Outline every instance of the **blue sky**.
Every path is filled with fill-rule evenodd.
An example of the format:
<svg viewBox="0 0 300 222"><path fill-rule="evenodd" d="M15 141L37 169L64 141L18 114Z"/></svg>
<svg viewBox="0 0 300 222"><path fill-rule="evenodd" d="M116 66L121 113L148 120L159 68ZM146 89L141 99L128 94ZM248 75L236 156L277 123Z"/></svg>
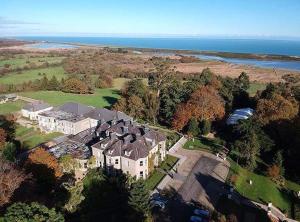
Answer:
<svg viewBox="0 0 300 222"><path fill-rule="evenodd" d="M250 37L300 38L300 0L154 0L148 1L142 0L48 0L0 0L0 36L37 35L54 35L66 36L70 35L81 36L100 36L104 35L111 36L121 35L132 36L167 36L171 35L180 36L227 36Z"/></svg>

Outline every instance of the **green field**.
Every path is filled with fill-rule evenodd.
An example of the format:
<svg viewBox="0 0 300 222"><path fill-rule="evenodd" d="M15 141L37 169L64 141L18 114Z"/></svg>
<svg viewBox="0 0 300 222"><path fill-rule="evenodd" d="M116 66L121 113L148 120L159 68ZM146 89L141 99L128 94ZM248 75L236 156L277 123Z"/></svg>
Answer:
<svg viewBox="0 0 300 222"><path fill-rule="evenodd" d="M15 68L19 67L21 68L24 66L30 64L26 62L35 63L36 65L40 65L44 63L44 62L48 62L50 64L57 63L61 62L64 58L65 57L37 57L35 58L17 58L6 60L0 60L0 69L2 66L3 68L5 64L9 64L11 68Z"/></svg>
<svg viewBox="0 0 300 222"><path fill-rule="evenodd" d="M0 115L12 113L13 112L20 111L22 107L23 107L25 103L22 101L19 100L14 102L9 102L2 104L0 104Z"/></svg>
<svg viewBox="0 0 300 222"><path fill-rule="evenodd" d="M165 174L161 172L156 169L154 171L145 182L146 186L149 190L154 190L155 188L160 182L163 179L166 174ZM168 154L165 160L160 166L159 168L163 170L168 171L175 165L178 160L179 159L175 157Z"/></svg>
<svg viewBox="0 0 300 222"><path fill-rule="evenodd" d="M200 139L191 139L186 142L183 147L183 148L191 150L204 150L215 153L216 152L221 148L222 148L222 145L220 145L221 142L217 139L212 139L204 138L204 137Z"/></svg>
<svg viewBox="0 0 300 222"><path fill-rule="evenodd" d="M55 106L61 105L67 102L75 102L87 105L98 107L109 107L116 102L119 97L119 93L118 90L112 89L95 89L95 93L93 94L76 94L66 93L59 91L45 91L27 92L19 93L19 96L20 95L43 101Z"/></svg>
<svg viewBox="0 0 300 222"><path fill-rule="evenodd" d="M17 125L16 132L16 139L22 142L22 147L25 149L30 149L40 144L48 141L54 138L63 135L60 133L50 133L48 134L42 133L39 131L32 128L27 128L23 126Z"/></svg>
<svg viewBox="0 0 300 222"><path fill-rule="evenodd" d="M250 96L255 96L255 95L257 92L258 91L264 90L266 88L266 84L264 83L255 82L251 82L250 84L250 88L247 90Z"/></svg>
<svg viewBox="0 0 300 222"><path fill-rule="evenodd" d="M260 175L250 172L236 164L235 162L231 161L230 175L237 174L237 178L234 184L236 190L242 195L252 200L263 203L268 204L266 203L272 202L274 206L275 206L286 212L290 215L291 209L291 201L288 195L281 191L279 187L266 176ZM253 184L251 185L249 184L249 180L252 180Z"/></svg>
<svg viewBox="0 0 300 222"><path fill-rule="evenodd" d="M66 77L63 67L59 66L56 67L52 67L39 69L26 70L19 74L15 72L4 76L2 77L0 77L0 82L3 84L17 84L30 81L34 81L34 80L43 78L43 75L42 75L44 72L48 79L52 79L50 78L55 75L59 81L62 77Z"/></svg>

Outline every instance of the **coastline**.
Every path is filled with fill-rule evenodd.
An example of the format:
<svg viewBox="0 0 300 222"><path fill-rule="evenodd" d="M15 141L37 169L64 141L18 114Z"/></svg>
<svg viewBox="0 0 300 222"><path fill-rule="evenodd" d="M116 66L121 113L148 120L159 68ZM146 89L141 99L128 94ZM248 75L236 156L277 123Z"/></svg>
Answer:
<svg viewBox="0 0 300 222"><path fill-rule="evenodd" d="M19 41L27 41L32 44L33 43L49 43L58 44L73 45L79 47L98 47L102 48L106 47L111 48L121 48L127 50L139 51L143 52L154 53L167 53L178 54L195 55L216 56L224 58L245 59L253 59L263 61L300 61L300 56L295 56L279 54L274 54L252 53L246 53L248 52L242 53L225 51L205 50L198 50L176 49L145 47L138 47L120 46L109 44L84 43L76 42L60 41L38 40L27 40L20 38L10 38Z"/></svg>

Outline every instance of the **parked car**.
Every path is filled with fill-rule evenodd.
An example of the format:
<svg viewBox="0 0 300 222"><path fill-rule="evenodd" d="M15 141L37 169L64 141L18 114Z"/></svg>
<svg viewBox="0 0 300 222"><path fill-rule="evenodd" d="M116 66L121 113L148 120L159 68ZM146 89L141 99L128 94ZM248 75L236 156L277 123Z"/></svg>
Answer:
<svg viewBox="0 0 300 222"><path fill-rule="evenodd" d="M159 194L160 193L156 193L152 195L149 202L150 202L150 206L153 208L154 207L159 207L161 209L165 209L167 202L168 201Z"/></svg>
<svg viewBox="0 0 300 222"><path fill-rule="evenodd" d="M165 210L166 203L162 201L158 200L150 200L150 207L153 208L154 207L158 207L163 210L164 208Z"/></svg>
<svg viewBox="0 0 300 222"><path fill-rule="evenodd" d="M190 222L203 222L203 219L201 217L197 216L191 216L190 218Z"/></svg>
<svg viewBox="0 0 300 222"><path fill-rule="evenodd" d="M207 218L209 217L210 212L208 210L200 209L195 209L194 212L194 214L199 216L203 216Z"/></svg>

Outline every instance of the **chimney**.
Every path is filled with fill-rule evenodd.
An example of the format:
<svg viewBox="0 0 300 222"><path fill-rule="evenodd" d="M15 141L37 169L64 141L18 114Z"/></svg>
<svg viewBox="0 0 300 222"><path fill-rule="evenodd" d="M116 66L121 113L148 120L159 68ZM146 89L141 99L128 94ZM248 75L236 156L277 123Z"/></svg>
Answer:
<svg viewBox="0 0 300 222"><path fill-rule="evenodd" d="M123 133L126 134L128 133L128 126L123 126Z"/></svg>
<svg viewBox="0 0 300 222"><path fill-rule="evenodd" d="M110 139L113 140L117 138L116 133L117 132L110 132Z"/></svg>
<svg viewBox="0 0 300 222"><path fill-rule="evenodd" d="M131 135L128 135L123 138L124 145L128 145L130 142L132 138Z"/></svg>

